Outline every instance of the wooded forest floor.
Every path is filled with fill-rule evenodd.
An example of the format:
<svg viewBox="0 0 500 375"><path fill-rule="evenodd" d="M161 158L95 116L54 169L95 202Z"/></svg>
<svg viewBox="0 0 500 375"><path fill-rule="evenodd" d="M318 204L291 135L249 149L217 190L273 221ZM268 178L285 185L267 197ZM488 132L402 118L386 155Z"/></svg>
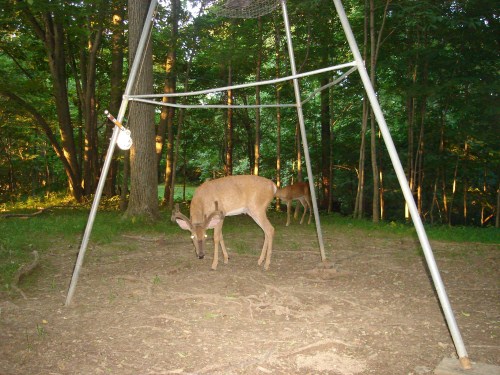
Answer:
<svg viewBox="0 0 500 375"><path fill-rule="evenodd" d="M431 374L443 358L457 355L416 238L383 237L374 233L355 230L345 233L335 229L323 233L328 259L334 263L335 269L322 270L314 225L275 223L276 239L270 270L266 272L256 264L263 241L262 230L247 217L240 217L239 230L224 234L231 260L226 266L220 261L217 271L210 270L213 242L208 240L209 251L203 261L195 257L194 248L186 232L154 237L123 234L119 242L103 245L90 243L71 307L64 304L80 242L64 243L54 238L52 252L41 255L38 270L19 285L28 299L12 292L0 294L0 374L300 374L377 374L382 375ZM471 243L448 243L432 241L433 250L471 361L500 365L500 246Z"/></svg>

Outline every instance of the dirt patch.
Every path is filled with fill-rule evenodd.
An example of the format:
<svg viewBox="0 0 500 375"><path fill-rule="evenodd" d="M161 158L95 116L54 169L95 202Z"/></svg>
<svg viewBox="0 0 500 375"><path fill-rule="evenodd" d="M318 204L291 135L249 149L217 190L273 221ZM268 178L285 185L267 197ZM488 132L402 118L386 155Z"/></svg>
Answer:
<svg viewBox="0 0 500 375"><path fill-rule="evenodd" d="M270 270L266 272L256 265L263 239L258 226L244 226L244 233L224 233L230 256L229 265L219 264L217 271L210 271L211 253L203 260L196 259L188 235L149 237L124 235L119 243L103 246L90 244L71 308L63 306L79 244L56 243L53 252L42 255L35 286L20 285L27 297L0 295L0 374L352 374L431 374L443 357L455 356L455 350L416 239L376 238L362 232L342 233L336 230L324 234L328 257L335 267L317 268L320 260L314 226L277 227L275 246ZM474 361L500 365L499 347L500 298L499 246L490 245L437 243L432 246L470 358Z"/></svg>

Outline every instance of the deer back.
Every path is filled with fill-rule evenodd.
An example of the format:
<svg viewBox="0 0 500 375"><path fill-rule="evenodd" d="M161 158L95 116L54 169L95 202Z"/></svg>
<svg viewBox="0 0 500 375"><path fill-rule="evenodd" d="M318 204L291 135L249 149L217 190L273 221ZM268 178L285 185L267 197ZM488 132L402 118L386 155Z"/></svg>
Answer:
<svg viewBox="0 0 500 375"><path fill-rule="evenodd" d="M276 197L285 200L290 200L297 199L304 196L309 196L309 184L306 182L297 182L293 184L280 189L276 193Z"/></svg>
<svg viewBox="0 0 500 375"><path fill-rule="evenodd" d="M197 188L191 202L190 214L192 223L194 224L203 222L205 217L209 216L214 211L215 203L213 202L218 202L218 209L223 212L224 216L230 216L257 210L266 209L274 197L277 187L271 180L259 176L249 175L239 175L235 176L229 176L218 179L205 182L201 186Z"/></svg>

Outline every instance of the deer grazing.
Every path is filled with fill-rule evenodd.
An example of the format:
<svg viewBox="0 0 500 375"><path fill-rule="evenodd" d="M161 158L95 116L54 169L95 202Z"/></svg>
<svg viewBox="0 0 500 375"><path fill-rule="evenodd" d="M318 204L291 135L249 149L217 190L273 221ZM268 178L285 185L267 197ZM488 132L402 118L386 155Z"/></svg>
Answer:
<svg viewBox="0 0 500 375"><path fill-rule="evenodd" d="M309 216L308 225L311 221L312 211L312 205L310 195L310 191L309 184L305 182L297 182L293 184L280 189L276 193L276 198L279 198L286 203L287 207L287 219L286 226L289 226L290 222L290 218L291 204L293 200L297 200L301 203L304 208L304 211L301 219L300 224L302 224L308 208L309 208Z"/></svg>
<svg viewBox="0 0 500 375"><path fill-rule="evenodd" d="M242 214L247 214L261 227L265 235L263 248L258 263L259 267L266 258L264 269L268 270L270 265L274 233L274 228L269 221L266 214L267 207L274 198L277 188L274 182L262 177L251 175L235 175L209 181L204 183L196 189L191 202L189 219L179 211L178 204L172 215L172 221L176 221L181 228L190 232L198 258L202 259L205 254L206 229L214 229L214 242L215 246L212 269L216 270L218 262L218 249L220 244L224 258L224 263L228 264L228 256L222 233L224 217Z"/></svg>

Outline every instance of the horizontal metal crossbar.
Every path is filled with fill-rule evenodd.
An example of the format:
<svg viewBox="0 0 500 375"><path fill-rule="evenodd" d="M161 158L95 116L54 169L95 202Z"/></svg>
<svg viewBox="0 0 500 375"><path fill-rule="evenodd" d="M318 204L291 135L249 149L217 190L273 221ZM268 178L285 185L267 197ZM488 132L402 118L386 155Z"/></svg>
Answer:
<svg viewBox="0 0 500 375"><path fill-rule="evenodd" d="M342 64L312 71L275 79L230 86L190 92L180 92L164 94L148 94L130 95L126 98L130 100L135 100L136 98L140 98L144 99L151 98L176 97L187 96L192 96L208 94L223 91L259 86L272 84L291 80L331 71L343 69L343 68L357 66L356 62L351 62Z"/></svg>
<svg viewBox="0 0 500 375"><path fill-rule="evenodd" d="M240 88L267 84L276 82L280 82L292 79L299 75L282 78L270 81L263 81L255 83L246 84L213 89L186 93L162 94L136 95L127 96L129 100L139 102L162 106L188 109L189 108L214 108L218 109L225 108L284 108L288 107L290 108L297 107L297 104L271 104L249 105L236 105L214 104L184 104L163 102L152 99L176 96L200 95ZM358 68L354 65L351 69L333 81L319 88L309 95L305 100L300 103L302 105L306 103L323 90L337 84L343 80ZM346 66L352 66L352 63L337 66L300 74L303 77L314 74L318 74L319 71L322 72L340 69Z"/></svg>

